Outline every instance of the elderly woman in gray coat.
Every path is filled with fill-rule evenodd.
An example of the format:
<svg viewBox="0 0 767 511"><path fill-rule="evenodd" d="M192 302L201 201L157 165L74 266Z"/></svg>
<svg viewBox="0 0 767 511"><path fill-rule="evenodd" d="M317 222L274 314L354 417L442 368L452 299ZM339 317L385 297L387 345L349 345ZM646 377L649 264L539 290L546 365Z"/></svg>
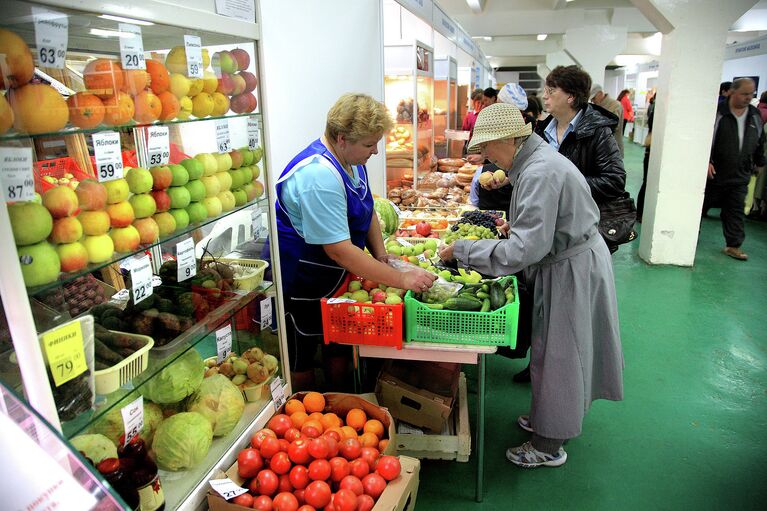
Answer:
<svg viewBox="0 0 767 511"><path fill-rule="evenodd" d="M561 466L568 456L562 447L565 440L580 435L584 416L594 399L622 400L623 394L622 376L623 362L613 271L609 251L597 229L599 213L584 177L572 163L554 150L525 124L519 109L511 105L496 104L485 108L479 115L469 147L479 147L487 158L508 173L514 187L509 210L510 234L507 240L459 240L439 252L443 260L457 259L459 264L488 275L510 275L523 270L527 281L535 290L531 360L532 401L529 416L518 417L519 426L532 433L531 440L518 447L508 449L506 455L511 462L522 467Z"/></svg>

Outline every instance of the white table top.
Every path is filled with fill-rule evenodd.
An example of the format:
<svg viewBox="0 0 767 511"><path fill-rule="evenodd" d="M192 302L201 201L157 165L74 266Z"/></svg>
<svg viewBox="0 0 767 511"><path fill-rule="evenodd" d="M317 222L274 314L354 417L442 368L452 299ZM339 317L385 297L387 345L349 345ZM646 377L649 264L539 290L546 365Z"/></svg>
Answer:
<svg viewBox="0 0 767 511"><path fill-rule="evenodd" d="M359 357L382 358L405 360L413 360L460 363L467 364L477 364L479 354L491 354L497 352L497 346L482 346L415 342L403 343L402 351L391 347L359 345Z"/></svg>

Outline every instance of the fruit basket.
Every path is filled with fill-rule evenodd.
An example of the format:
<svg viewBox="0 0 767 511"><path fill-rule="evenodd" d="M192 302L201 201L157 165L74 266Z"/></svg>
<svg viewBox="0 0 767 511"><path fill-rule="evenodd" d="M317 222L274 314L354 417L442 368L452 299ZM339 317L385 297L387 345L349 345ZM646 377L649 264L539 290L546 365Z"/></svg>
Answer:
<svg viewBox="0 0 767 511"><path fill-rule="evenodd" d="M469 345L490 345L515 347L516 343L519 308L519 298L516 277L510 276L500 280L505 284L511 278L514 289L514 301L494 311L487 312L433 309L416 299L410 290L405 296L406 323L405 330L405 339L407 343L412 341Z"/></svg>
<svg viewBox="0 0 767 511"><path fill-rule="evenodd" d="M270 386L279 370L279 361L269 372L265 380L261 381L260 383L256 383L247 377L244 384L239 384L235 383L240 389L248 402L256 402L271 398ZM216 356L204 359L206 369L206 378L208 375L207 371L214 367L218 367L220 370L221 364L218 364ZM224 375L231 379L230 376Z"/></svg>
<svg viewBox="0 0 767 511"><path fill-rule="evenodd" d="M42 194L57 186L69 186L74 189L82 180L89 179L89 176L82 171L74 160L69 157L55 159L38 161L34 163L35 181L35 192Z"/></svg>
<svg viewBox="0 0 767 511"><path fill-rule="evenodd" d="M238 265L248 269L256 269L256 273L250 273L242 277L238 277L236 271L234 277L234 288L243 291L251 291L257 288L262 282L264 277L264 273L269 266L268 262L263 260L257 259L218 258L217 259L218 262L236 266ZM204 258L206 261L208 258Z"/></svg>
<svg viewBox="0 0 767 511"><path fill-rule="evenodd" d="M336 303L332 299L322 298L321 304L324 344L332 342L343 344L386 346L402 349L404 307L402 303L393 305L382 303L363 303L347 301ZM361 279L348 275L333 298L339 298L346 293L351 281Z"/></svg>
<svg viewBox="0 0 767 511"><path fill-rule="evenodd" d="M143 341L144 345L122 361L107 369L95 371L95 385L96 393L102 395L111 393L117 390L123 385L127 384L144 371L148 367L149 352L154 344L154 340L150 337L142 335L113 331L111 332L137 340Z"/></svg>

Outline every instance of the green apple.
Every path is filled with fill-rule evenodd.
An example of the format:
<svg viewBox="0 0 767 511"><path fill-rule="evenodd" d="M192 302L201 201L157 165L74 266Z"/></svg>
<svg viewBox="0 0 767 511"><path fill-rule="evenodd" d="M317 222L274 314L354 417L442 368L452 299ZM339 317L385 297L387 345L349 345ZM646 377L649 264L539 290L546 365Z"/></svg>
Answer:
<svg viewBox="0 0 767 511"><path fill-rule="evenodd" d="M195 180L200 178L204 173L204 167L201 161L193 158L188 158L181 161L180 164L184 166L188 173L190 180Z"/></svg>
<svg viewBox="0 0 767 511"><path fill-rule="evenodd" d="M184 185L188 182L190 178L189 174L187 170L184 166L177 164L172 164L168 166L172 173L173 178L172 179L171 186L175 187Z"/></svg>
<svg viewBox="0 0 767 511"><path fill-rule="evenodd" d="M184 186L189 192L191 201L199 201L203 199L206 195L206 190L204 184L200 180L194 179L196 180L191 180Z"/></svg>
<svg viewBox="0 0 767 511"><path fill-rule="evenodd" d="M60 259L54 247L46 241L21 247L18 247L18 254L24 280L27 287L31 287L50 283L57 280L61 268Z"/></svg>
<svg viewBox="0 0 767 511"><path fill-rule="evenodd" d="M189 205L191 200L190 193L186 187L182 186L173 186L168 188L167 192L170 198L171 204L171 208L174 209L184 208Z"/></svg>
<svg viewBox="0 0 767 511"><path fill-rule="evenodd" d="M189 221L192 224L196 224L202 222L208 218L207 209L201 202L191 202L185 209L188 215Z"/></svg>
<svg viewBox="0 0 767 511"><path fill-rule="evenodd" d="M190 223L190 218L188 212L184 209L171 209L169 212L174 218L176 222L176 229L179 230L185 229Z"/></svg>
<svg viewBox="0 0 767 511"><path fill-rule="evenodd" d="M195 159L199 161L203 166L203 176L209 176L215 174L218 170L218 165L216 159L212 154L208 153L200 153L195 156Z"/></svg>

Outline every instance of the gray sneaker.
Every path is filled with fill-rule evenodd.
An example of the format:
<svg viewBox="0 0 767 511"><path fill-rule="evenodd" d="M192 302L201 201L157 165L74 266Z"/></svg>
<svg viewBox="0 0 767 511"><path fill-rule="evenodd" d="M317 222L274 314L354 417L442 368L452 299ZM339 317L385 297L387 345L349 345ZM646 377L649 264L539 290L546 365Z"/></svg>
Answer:
<svg viewBox="0 0 767 511"><path fill-rule="evenodd" d="M556 454L550 454L539 451L532 446L531 442L528 441L518 447L508 449L506 452L507 459L514 464L523 468L536 468L540 466L558 467L564 464L567 459L567 454L561 446Z"/></svg>
<svg viewBox="0 0 767 511"><path fill-rule="evenodd" d="M520 428L528 432L533 433L534 431L530 422L530 417L527 415L520 415L522 416L518 416L517 423Z"/></svg>

